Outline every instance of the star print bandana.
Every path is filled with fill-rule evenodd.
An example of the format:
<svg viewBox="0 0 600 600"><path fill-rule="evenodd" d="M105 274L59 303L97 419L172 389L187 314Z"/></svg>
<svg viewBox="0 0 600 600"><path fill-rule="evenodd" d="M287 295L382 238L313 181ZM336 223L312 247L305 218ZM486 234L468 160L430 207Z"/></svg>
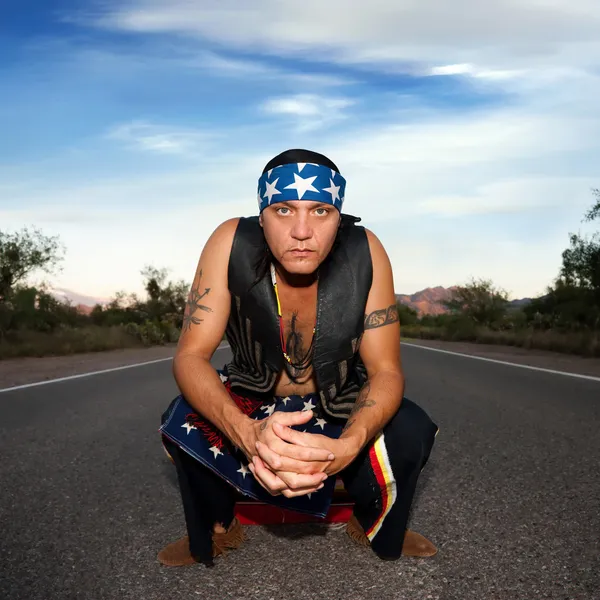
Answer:
<svg viewBox="0 0 600 600"><path fill-rule="evenodd" d="M312 494L289 498L282 495L272 496L257 482L248 467L248 462L243 452L232 444L214 425L197 414L181 394L173 400L163 417L163 423L159 430L164 435L205 466L227 481L241 493L259 501L322 518L326 516L329 510L335 485L335 477L328 477L324 483L324 487ZM239 408L247 415L256 420L263 420L278 411L291 412L316 409L318 394L311 394L304 396L295 395L284 397L274 397L271 402L240 396L230 389L226 368L217 371L226 389ZM301 431L321 434L336 439L340 436L342 429L341 425L333 424L315 416L308 423L292 428Z"/></svg>
<svg viewBox="0 0 600 600"><path fill-rule="evenodd" d="M268 171L261 176L258 183L258 203L260 213L265 208L278 202L303 200L307 201L320 202L332 205L341 212L345 194L346 180L337 171L321 165L310 163L292 163L276 167Z"/></svg>

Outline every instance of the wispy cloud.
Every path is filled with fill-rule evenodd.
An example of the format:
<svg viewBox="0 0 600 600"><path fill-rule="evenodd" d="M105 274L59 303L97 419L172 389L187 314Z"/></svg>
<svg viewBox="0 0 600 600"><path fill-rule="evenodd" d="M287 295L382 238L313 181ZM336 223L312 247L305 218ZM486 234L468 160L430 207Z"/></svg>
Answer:
<svg viewBox="0 0 600 600"><path fill-rule="evenodd" d="M106 134L106 138L123 142L129 148L146 152L184 156L191 158L201 155L217 137L215 133L206 133L187 128L182 128L162 126L142 121L134 121L132 122L115 126Z"/></svg>
<svg viewBox="0 0 600 600"><path fill-rule="evenodd" d="M294 96L269 98L262 105L262 110L270 114L290 116L294 119L299 130L304 131L319 129L346 118L345 110L355 104L355 100L348 98L319 96L312 94L300 94Z"/></svg>
<svg viewBox="0 0 600 600"><path fill-rule="evenodd" d="M594 64L589 52L593 46L596 60L600 46L597 33L600 27L600 5L592 0L573 0L567 3L524 0L518 3L506 0L484 3L473 0L459 0L450 4L442 0L424 3L404 3L377 1L347 10L347 2L332 0L324 4L317 0L298 3L293 0L259 0L250 4L241 0L230 1L226 4L173 0L167 4L159 4L152 0L134 0L116 3L94 18L95 23L104 27L139 32L170 32L196 36L248 49L290 54L309 53L331 61L382 63L412 61L438 64L442 55L452 64L471 63L474 51L478 58L479 69L512 69L524 59L556 66L568 59L569 49L587 43L588 54L579 61Z"/></svg>

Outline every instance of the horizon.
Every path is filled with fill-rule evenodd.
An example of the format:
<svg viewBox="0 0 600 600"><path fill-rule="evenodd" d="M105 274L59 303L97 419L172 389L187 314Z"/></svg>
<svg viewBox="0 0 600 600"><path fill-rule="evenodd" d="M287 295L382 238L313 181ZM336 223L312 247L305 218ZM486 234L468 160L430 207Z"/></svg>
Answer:
<svg viewBox="0 0 600 600"><path fill-rule="evenodd" d="M344 212L357 215L382 241L392 261L396 293L410 295L429 287L463 285L473 277L490 279L513 299L541 296L558 275L570 232L590 233L594 228L581 220L593 201L592 188L600 187L597 165L600 147L600 40L600 6L585 0L552 3L460 0L457 6L436 5L434 19L429 6L384 1L347 12L337 0L326 4L258 1L250 7L238 0L220 3L180 0L161 5L151 0L56 0L51 4L34 0L25 7L16 1L5 7L0 39L0 229L9 233L32 226L58 237L66 247L63 273L45 279L56 287L96 298L111 298L118 292L143 294L141 271L146 264L169 269L169 279L191 282L202 247L215 226L228 218L256 214L256 183L268 159L287 148L306 147L329 156L348 180Z"/></svg>

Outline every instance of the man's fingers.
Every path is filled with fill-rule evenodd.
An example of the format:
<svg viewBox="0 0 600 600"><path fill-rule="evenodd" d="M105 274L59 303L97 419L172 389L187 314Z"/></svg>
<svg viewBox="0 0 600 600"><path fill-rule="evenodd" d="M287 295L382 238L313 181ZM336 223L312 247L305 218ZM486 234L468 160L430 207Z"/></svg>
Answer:
<svg viewBox="0 0 600 600"><path fill-rule="evenodd" d="M287 426L299 425L307 423L314 416L312 411L308 410L309 411L298 411L290 412L278 411L273 414L271 418L273 423L277 422Z"/></svg>
<svg viewBox="0 0 600 600"><path fill-rule="evenodd" d="M266 467L260 458L255 456L252 463L248 464L250 469L257 480L271 495L278 495L283 490L287 488L287 485L278 477Z"/></svg>
<svg viewBox="0 0 600 600"><path fill-rule="evenodd" d="M271 444L273 450L282 457L288 457L295 460L307 462L326 461L334 460L335 456L329 450L322 448L300 446L282 441L282 438L278 437L279 444Z"/></svg>
<svg viewBox="0 0 600 600"><path fill-rule="evenodd" d="M322 472L330 463L334 458L332 454L327 451L323 451L320 449L311 449L292 446L284 442L274 445L276 449L281 449L287 452L288 448L292 450L291 454L298 454L300 458L294 458L280 454L267 445L257 440L256 447L258 454L267 467L274 471L286 471L303 474L313 474L317 472ZM306 451L298 453L294 452L295 448ZM313 456L321 457L318 461L310 456Z"/></svg>
<svg viewBox="0 0 600 600"><path fill-rule="evenodd" d="M311 437L316 434L308 434L294 430L289 427L284 427L277 423L273 423L273 431L283 440L291 444L293 444L307 448L311 448Z"/></svg>
<svg viewBox="0 0 600 600"><path fill-rule="evenodd" d="M277 476L285 483L287 487L293 491L301 490L307 488L317 488L328 476L322 472L315 474L300 474L293 472L286 472L278 471Z"/></svg>
<svg viewBox="0 0 600 600"><path fill-rule="evenodd" d="M282 468L283 464L281 456L269 448L269 446L258 441L256 443L256 448L260 457L267 466L273 470L278 470Z"/></svg>

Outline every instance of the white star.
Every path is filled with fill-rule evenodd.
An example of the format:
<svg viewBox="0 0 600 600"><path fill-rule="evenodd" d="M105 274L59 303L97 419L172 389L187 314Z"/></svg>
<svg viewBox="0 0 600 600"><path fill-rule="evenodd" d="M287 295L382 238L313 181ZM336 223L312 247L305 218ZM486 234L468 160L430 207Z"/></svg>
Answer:
<svg viewBox="0 0 600 600"><path fill-rule="evenodd" d="M310 400L308 402L304 402L304 407L302 411L306 411L314 409L317 406L312 403L312 399L308 399Z"/></svg>
<svg viewBox="0 0 600 600"><path fill-rule="evenodd" d="M270 178L272 173L273 169L270 169L268 172L268 178Z"/></svg>
<svg viewBox="0 0 600 600"><path fill-rule="evenodd" d="M270 416L272 415L275 409L275 404L271 404L273 405L265 406L261 407L262 411L263 409L267 415Z"/></svg>
<svg viewBox="0 0 600 600"><path fill-rule="evenodd" d="M318 166L317 164L313 163L297 163L298 167L298 172L300 173L306 165Z"/></svg>
<svg viewBox="0 0 600 600"><path fill-rule="evenodd" d="M240 463L241 464L241 468L236 471L242 474L244 479L245 479L245 476L250 472L248 468L244 465Z"/></svg>
<svg viewBox="0 0 600 600"><path fill-rule="evenodd" d="M320 426L322 430L323 430L326 423L327 422L323 419L317 419L316 422L315 427L318 426Z"/></svg>
<svg viewBox="0 0 600 600"><path fill-rule="evenodd" d="M191 429L197 430L195 429L197 429L195 425L191 424L190 424L186 422L182 426L182 428L186 428L187 430L187 435L189 435Z"/></svg>
<svg viewBox="0 0 600 600"><path fill-rule="evenodd" d="M311 499L312 493L308 493L307 495L309 499Z"/></svg>
<svg viewBox="0 0 600 600"><path fill-rule="evenodd" d="M335 186L333 181L334 180L330 179L331 187L327 188L323 188L323 191L325 191L329 192L332 196L332 202L339 198L339 191L341 186Z"/></svg>
<svg viewBox="0 0 600 600"><path fill-rule="evenodd" d="M229 378L221 373L219 373L219 376L221 380L223 383L227 382L228 379Z"/></svg>
<svg viewBox="0 0 600 600"><path fill-rule="evenodd" d="M286 397L282 399L282 401L285 407L286 405L287 407L287 402L291 400L289 397Z"/></svg>
<svg viewBox="0 0 600 600"><path fill-rule="evenodd" d="M333 169L331 169L332 179L335 179L336 171Z"/></svg>
<svg viewBox="0 0 600 600"><path fill-rule="evenodd" d="M278 181L278 177L273 183L266 182L266 191L263 197L264 198L268 198L269 205L270 203L271 205L273 195L280 194L282 193L276 189L276 185Z"/></svg>
<svg viewBox="0 0 600 600"><path fill-rule="evenodd" d="M223 455L223 454L220 450L220 449L215 446L212 447L208 449L213 452L214 456L215 460L216 459L218 455Z"/></svg>
<svg viewBox="0 0 600 600"><path fill-rule="evenodd" d="M285 187L285 189L295 189L298 194L298 199L301 200L304 194L308 191L318 192L319 190L315 188L312 184L317 177L315 176L304 179L298 175L294 173L295 182Z"/></svg>

